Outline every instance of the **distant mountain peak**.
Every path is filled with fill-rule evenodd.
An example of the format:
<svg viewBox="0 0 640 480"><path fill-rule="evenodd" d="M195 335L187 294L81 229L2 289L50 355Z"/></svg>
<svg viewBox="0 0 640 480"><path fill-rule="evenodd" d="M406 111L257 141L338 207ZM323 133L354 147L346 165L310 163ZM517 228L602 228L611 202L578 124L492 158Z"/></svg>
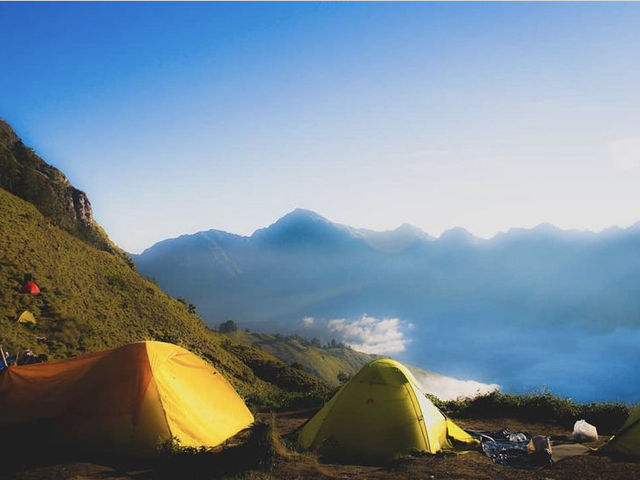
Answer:
<svg viewBox="0 0 640 480"><path fill-rule="evenodd" d="M549 222L543 222L533 227L531 230L532 231L543 233L555 233L563 231L558 227L554 225Z"/></svg>
<svg viewBox="0 0 640 480"><path fill-rule="evenodd" d="M425 232L420 228L411 224L407 223L403 223L394 230L396 232L400 232L411 233L419 237L422 237L426 239L434 238L429 235L429 234Z"/></svg>
<svg viewBox="0 0 640 480"><path fill-rule="evenodd" d="M321 246L328 247L335 246L356 238L348 227L334 223L314 211L298 208L285 215L269 226L255 231L251 238L265 244L286 247L299 246Z"/></svg>
<svg viewBox="0 0 640 480"><path fill-rule="evenodd" d="M421 241L433 240L430 236L419 228L408 223L404 223L393 230L383 231L377 231L366 229L354 229L357 235L363 238L372 247L377 250L388 253L401 251Z"/></svg>
<svg viewBox="0 0 640 480"><path fill-rule="evenodd" d="M276 221L273 225L277 224L280 222L309 221L313 221L331 223L328 219L315 212L311 210L301 208L297 208L292 211L286 214Z"/></svg>
<svg viewBox="0 0 640 480"><path fill-rule="evenodd" d="M438 241L470 242L474 242L480 239L474 236L471 232L462 227L455 227L445 231L438 237Z"/></svg>

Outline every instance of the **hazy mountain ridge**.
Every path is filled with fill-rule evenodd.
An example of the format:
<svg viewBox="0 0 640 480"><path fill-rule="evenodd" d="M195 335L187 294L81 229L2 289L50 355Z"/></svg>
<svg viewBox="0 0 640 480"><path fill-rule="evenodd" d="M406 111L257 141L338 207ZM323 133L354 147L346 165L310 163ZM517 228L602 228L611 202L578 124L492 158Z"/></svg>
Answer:
<svg viewBox="0 0 640 480"><path fill-rule="evenodd" d="M423 287L438 288L431 282L436 278L445 281L459 275L462 281L443 293L448 296L485 293L493 286L497 295L523 295L528 288L530 302L539 294L551 295L548 282L573 282L574 293L564 290L563 295L583 295L586 301L595 288L607 288L615 278L620 281L639 272L640 229L637 225L624 229L610 229L600 233L561 230L546 223L530 229L512 229L487 240L479 239L463 229L451 229L435 239L412 227L408 239L402 238L403 249L397 247L398 230L386 232L373 232L335 224L312 212L297 209L270 226L245 237L217 231L202 232L160 242L135 257L142 272L155 278L169 291L196 301L210 321L227 316L243 318L242 309L210 308L204 296L217 297L216 287L229 288L231 292L245 290L248 295L262 296L252 288L258 287L278 294L273 283L261 284L259 276L290 281L292 290L302 294L304 289L326 292L322 300L304 302L310 309L329 297L338 297L355 289L369 290L384 282L392 293L400 285L406 286L404 295L411 294L405 283L412 280L415 290ZM275 320L268 310L257 316L247 316L246 321ZM282 300L287 301L284 285L280 285ZM299 311L300 315L315 315L316 311ZM319 312L339 316L349 312ZM192 287L195 277L199 283L199 288ZM229 285L218 284L221 280L230 281ZM362 311L373 312L363 304ZM300 303L299 296L291 301ZM636 324L635 318L626 322Z"/></svg>
<svg viewBox="0 0 640 480"><path fill-rule="evenodd" d="M463 229L453 229L436 238L420 235L400 248L383 248L394 244L393 233L379 234L377 249L362 230L336 224L312 212L297 210L250 237L216 235L212 240L226 255L212 255L209 248L191 248L192 235L162 242L162 252L154 245L135 258L139 270L156 279L164 290L195 302L206 321L217 322L230 318L255 330L291 332L328 339L337 332L327 329L330 319L343 319L347 324L366 314L376 319L395 318L403 332L401 359L458 378L473 378L485 383L498 383L509 389L530 389L548 385L565 394L604 399L624 399L633 395L628 383L640 375L630 349L619 349L597 368L603 369L601 378L572 374L561 366L566 362L585 361L597 352L602 356L620 341L616 338L635 338L640 326L640 224L598 232L566 231L545 223L531 229L512 229L488 239L479 239ZM614 367L626 378L610 386L604 371ZM470 359L477 347L492 354ZM304 317L314 317L317 321L309 327L300 323Z"/></svg>
<svg viewBox="0 0 640 480"><path fill-rule="evenodd" d="M267 351L290 365L297 363L299 367L325 381L330 385L337 386L341 383L340 374L344 375L343 379L354 375L362 366L379 357L351 349L343 345L327 346L321 346L319 342L308 340L302 337L244 331L240 330L225 334L231 338L239 342L258 347Z"/></svg>

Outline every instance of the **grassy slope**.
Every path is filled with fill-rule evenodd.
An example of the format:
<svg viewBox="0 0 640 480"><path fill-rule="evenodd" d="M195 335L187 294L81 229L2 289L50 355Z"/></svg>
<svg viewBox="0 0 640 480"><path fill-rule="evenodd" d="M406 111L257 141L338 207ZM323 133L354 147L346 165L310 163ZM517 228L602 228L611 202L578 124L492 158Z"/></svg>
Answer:
<svg viewBox="0 0 640 480"><path fill-rule="evenodd" d="M251 333L242 330L227 334L233 339L245 344L256 346L271 353L278 358L289 364L298 363L302 365L306 371L320 378L332 386L340 385L337 376L341 372L350 376L354 375L362 366L376 358L376 356L354 350L346 347L328 348L322 348L304 344L304 340L295 336L286 336L277 334Z"/></svg>
<svg viewBox="0 0 640 480"><path fill-rule="evenodd" d="M31 348L37 353L45 353L51 358L70 356L117 346L145 339L163 340L179 344L208 359L225 374L244 395L248 395L258 403L283 396L283 389L292 392L327 392L327 385L312 376L288 366L267 352L235 342L206 328L200 318L188 312L186 306L167 295L128 266L122 257L93 247L55 226L32 205L0 188L0 315L0 341L8 350ZM32 296L19 293L24 272L31 272L42 291L42 295ZM14 321L23 309L29 309L39 321L36 327L25 326ZM36 336L47 337L48 343L36 343Z"/></svg>

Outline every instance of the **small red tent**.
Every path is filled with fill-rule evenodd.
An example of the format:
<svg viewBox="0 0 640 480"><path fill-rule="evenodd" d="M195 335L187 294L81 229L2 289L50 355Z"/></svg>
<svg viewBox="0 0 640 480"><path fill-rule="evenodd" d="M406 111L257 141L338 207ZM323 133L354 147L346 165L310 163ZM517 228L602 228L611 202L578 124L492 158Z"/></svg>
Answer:
<svg viewBox="0 0 640 480"><path fill-rule="evenodd" d="M38 286L35 282L31 281L26 281L19 291L22 293L35 294L39 294L40 290Z"/></svg>

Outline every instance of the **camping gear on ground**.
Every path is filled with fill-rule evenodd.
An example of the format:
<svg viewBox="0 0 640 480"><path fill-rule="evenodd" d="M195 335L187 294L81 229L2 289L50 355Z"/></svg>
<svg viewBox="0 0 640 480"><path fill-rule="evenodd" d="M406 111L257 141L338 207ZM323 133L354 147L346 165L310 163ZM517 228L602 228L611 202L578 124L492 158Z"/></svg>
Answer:
<svg viewBox="0 0 640 480"><path fill-rule="evenodd" d="M0 368L5 368L9 365L8 364L6 357L6 354L1 344L0 347L0 356L2 360L1 365L0 363Z"/></svg>
<svg viewBox="0 0 640 480"><path fill-rule="evenodd" d="M4 352L4 355L2 368L0 368L0 372L6 370L11 366L16 364L16 356L12 355L8 352Z"/></svg>
<svg viewBox="0 0 640 480"><path fill-rule="evenodd" d="M608 443L599 449L600 452L609 454L629 457L640 458L640 402L631 411L628 418L622 426L610 440Z"/></svg>
<svg viewBox="0 0 640 480"><path fill-rule="evenodd" d="M481 438L483 452L496 463L507 466L526 468L548 464L552 461L552 451L550 442L548 437L538 436L534 437L527 433L519 432L513 433L506 429L502 430L486 432L472 432Z"/></svg>
<svg viewBox="0 0 640 480"><path fill-rule="evenodd" d="M38 363L43 360L40 360L41 357L34 354L31 349L28 349L20 356L18 364L21 365L27 365L31 364Z"/></svg>
<svg viewBox="0 0 640 480"><path fill-rule="evenodd" d="M334 396L299 432L298 443L302 449L314 449L328 457L361 461L367 463L382 463L412 452L437 453L441 451L454 451L475 448L480 443L446 417L421 391L413 375L402 364L390 359L380 359L367 364L347 383Z"/></svg>
<svg viewBox="0 0 640 480"><path fill-rule="evenodd" d="M598 435L596 427L590 424L584 420L579 420L575 422L572 436L575 441L580 442L592 442L598 440Z"/></svg>
<svg viewBox="0 0 640 480"><path fill-rule="evenodd" d="M20 323L36 325L36 321L34 315L30 312L26 310L20 314L17 321Z"/></svg>
<svg viewBox="0 0 640 480"><path fill-rule="evenodd" d="M569 442L554 441L553 445L552 458L553 462L557 462L566 458L574 457L576 456L587 455L593 452L593 449L586 446L582 444L574 442L573 441Z"/></svg>
<svg viewBox="0 0 640 480"><path fill-rule="evenodd" d="M155 455L159 445L174 438L184 447L215 447L253 423L253 416L235 390L215 368L187 350L169 343L146 341L74 358L22 366L10 366L0 377L0 430L5 438L13 438L21 432L28 432L42 444L65 448L70 447L96 453L114 453L142 457Z"/></svg>
<svg viewBox="0 0 640 480"><path fill-rule="evenodd" d="M550 463L552 456L552 449L549 437L537 435L532 438L528 444L527 447L529 454L537 456L541 463Z"/></svg>

